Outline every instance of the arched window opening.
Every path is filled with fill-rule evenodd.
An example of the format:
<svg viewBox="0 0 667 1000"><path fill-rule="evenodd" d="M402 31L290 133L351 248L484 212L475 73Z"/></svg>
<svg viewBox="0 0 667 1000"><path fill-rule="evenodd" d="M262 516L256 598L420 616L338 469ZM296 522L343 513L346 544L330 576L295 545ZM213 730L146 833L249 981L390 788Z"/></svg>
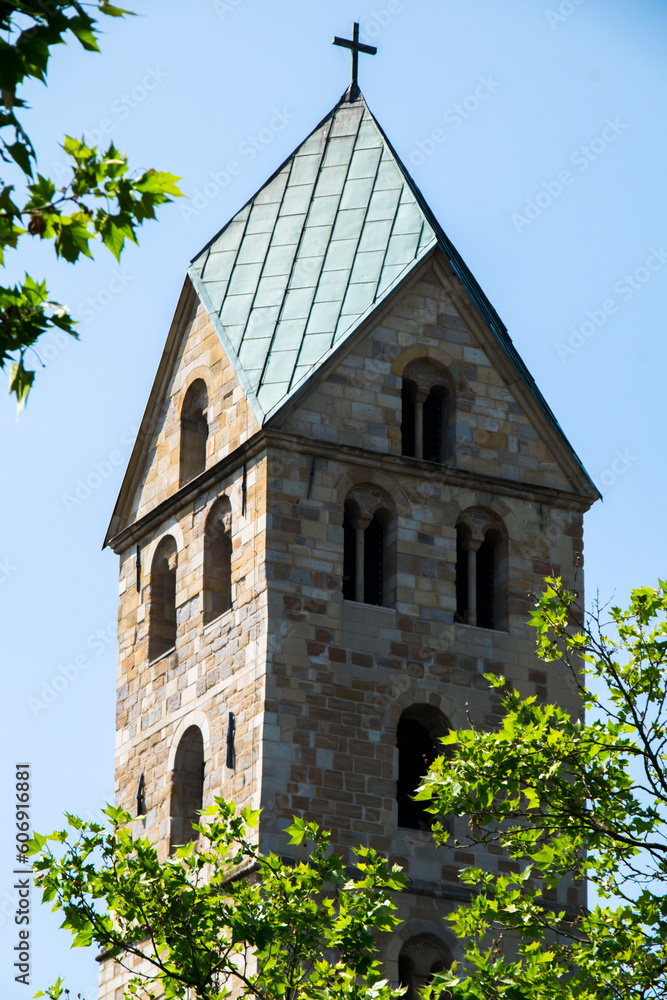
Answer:
<svg viewBox="0 0 667 1000"><path fill-rule="evenodd" d="M409 363L404 372L401 392L402 408L401 439L401 453L405 456L440 463L445 462L455 454L455 414L453 384L443 369L425 359Z"/></svg>
<svg viewBox="0 0 667 1000"><path fill-rule="evenodd" d="M206 522L204 542L204 575L203 604L204 624L212 621L232 607L232 573L231 506L227 498L223 497L214 504Z"/></svg>
<svg viewBox="0 0 667 1000"><path fill-rule="evenodd" d="M378 496L370 497L370 504L361 505L355 498L348 497L344 504L343 535L344 541L342 591L344 599L385 607L389 602L391 575L391 561L388 556L389 539L394 518L388 508L378 507Z"/></svg>
<svg viewBox="0 0 667 1000"><path fill-rule="evenodd" d="M468 601L469 594L468 571L468 553L470 538L470 532L468 527L464 524L457 526L456 549L456 611L455 620L467 624L469 616Z"/></svg>
<svg viewBox="0 0 667 1000"><path fill-rule="evenodd" d="M419 1000L421 990L429 984L434 974L452 966L452 958L451 953L445 944L434 934L422 934L414 937L405 942L401 949L398 961L400 985L407 987L406 1000ZM447 992L443 996L450 996Z"/></svg>
<svg viewBox="0 0 667 1000"><path fill-rule="evenodd" d="M477 623L478 627L494 629L495 622L495 543L489 531L477 551Z"/></svg>
<svg viewBox="0 0 667 1000"><path fill-rule="evenodd" d="M193 479L205 470L208 433L207 411L208 405L208 394L206 384L203 379L196 379L187 390L181 411L180 462L180 482L181 486Z"/></svg>
<svg viewBox="0 0 667 1000"><path fill-rule="evenodd" d="M343 599L353 601L357 600L356 586L357 582L357 532L356 527L359 516L359 509L354 500L345 500L343 525L344 537L343 584Z"/></svg>
<svg viewBox="0 0 667 1000"><path fill-rule="evenodd" d="M153 660L163 655L175 646L177 633L176 598L176 569L177 559L176 544L172 536L167 536L158 544L151 566L149 600L149 660Z"/></svg>
<svg viewBox="0 0 667 1000"><path fill-rule="evenodd" d="M404 380L402 384L401 395L402 407L401 440L402 455L409 457L416 457L415 444L415 424L417 387L415 383L409 380Z"/></svg>
<svg viewBox="0 0 667 1000"><path fill-rule="evenodd" d="M197 726L191 726L186 731L180 741L176 753L172 775L170 809L171 826L170 833L170 853L176 848L198 838L198 833L192 829L192 824L200 822L199 812L202 808L205 764L202 732Z"/></svg>
<svg viewBox="0 0 667 1000"><path fill-rule="evenodd" d="M413 797L436 756L444 754L444 749L437 740L449 732L449 725L444 715L437 709L432 706L419 705L408 708L401 715L397 729L398 765L397 797L398 809L398 826L408 829L419 830L430 830L434 817L426 810L426 803L415 801Z"/></svg>
<svg viewBox="0 0 667 1000"><path fill-rule="evenodd" d="M472 525L477 519L478 525L472 531L469 523L461 523L457 527L456 570L456 621L489 629L505 629L507 625L507 540L499 527L485 527L483 521L488 525L488 516L474 513L470 515Z"/></svg>
<svg viewBox="0 0 667 1000"><path fill-rule="evenodd" d="M443 387L437 386L431 390L423 405L423 458L428 461L441 462L445 460L445 445L447 402L446 391Z"/></svg>
<svg viewBox="0 0 667 1000"><path fill-rule="evenodd" d="M382 606L384 593L384 528L380 513L376 513L364 533L364 603Z"/></svg>

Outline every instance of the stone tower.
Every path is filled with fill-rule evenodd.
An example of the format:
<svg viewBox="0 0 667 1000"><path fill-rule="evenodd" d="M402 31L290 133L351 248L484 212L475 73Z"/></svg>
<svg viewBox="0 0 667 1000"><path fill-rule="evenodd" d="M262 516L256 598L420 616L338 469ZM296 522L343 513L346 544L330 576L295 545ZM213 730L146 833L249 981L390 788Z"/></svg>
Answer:
<svg viewBox="0 0 667 1000"><path fill-rule="evenodd" d="M461 895L456 873L473 855L435 848L425 816L409 798L441 734L466 722L466 707L481 726L497 724L499 706L482 673L500 671L522 690L577 712L577 697L558 665L538 665L527 625L532 593L552 570L582 594L582 515L598 495L489 302L435 218L360 94L351 89L259 191L195 258L187 275L106 541L120 557L120 583L116 800L137 816L164 853L188 839L197 808L217 794L263 810L259 832L267 849L290 854L282 831L296 812L329 828L341 852L364 841L403 864L410 881L399 902L403 925L383 946L388 977L416 986L460 951L441 918ZM115 1000L121 974L110 960L102 966L102 1000ZM577 889L565 887L559 905L577 903ZM493 867L507 862L487 853L478 862Z"/></svg>

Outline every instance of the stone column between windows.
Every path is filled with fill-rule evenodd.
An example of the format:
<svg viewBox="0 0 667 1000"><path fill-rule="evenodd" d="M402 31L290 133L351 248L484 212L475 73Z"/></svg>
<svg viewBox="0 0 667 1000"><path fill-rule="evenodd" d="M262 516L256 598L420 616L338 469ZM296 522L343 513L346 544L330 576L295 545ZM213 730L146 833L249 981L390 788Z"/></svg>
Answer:
<svg viewBox="0 0 667 1000"><path fill-rule="evenodd" d="M477 625L477 552L482 542L471 538L468 543L468 625Z"/></svg>
<svg viewBox="0 0 667 1000"><path fill-rule="evenodd" d="M355 581L355 601L364 603L365 589L364 571L365 553L365 531L372 519L371 515L359 514L355 528L356 537L355 542L356 546L355 561L356 576Z"/></svg>
<svg viewBox="0 0 667 1000"><path fill-rule="evenodd" d="M415 397L415 457L418 459L423 459L423 406L429 395L429 391L422 388L418 388Z"/></svg>

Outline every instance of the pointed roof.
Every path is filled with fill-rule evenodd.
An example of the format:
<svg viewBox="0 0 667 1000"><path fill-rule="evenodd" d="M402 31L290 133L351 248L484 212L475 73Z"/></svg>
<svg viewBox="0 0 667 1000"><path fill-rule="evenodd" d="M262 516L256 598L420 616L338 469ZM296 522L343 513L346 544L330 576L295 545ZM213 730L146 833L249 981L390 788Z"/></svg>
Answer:
<svg viewBox="0 0 667 1000"><path fill-rule="evenodd" d="M350 87L332 110L254 196L192 260L188 274L217 332L261 426L286 403L330 355L355 332L368 316L436 247L442 252L480 314L596 495L600 496L514 346L502 321L428 206L424 198L357 88Z"/></svg>
<svg viewBox="0 0 667 1000"><path fill-rule="evenodd" d="M253 403L260 423L278 403L282 403L323 358L353 332L367 313L438 243L436 232L420 206L416 192L361 96L350 102L348 93L238 214L195 257L188 272Z"/></svg>
<svg viewBox="0 0 667 1000"><path fill-rule="evenodd" d="M297 395L394 291L434 252L442 253L492 338L510 363L515 393L553 428L561 455L583 495L596 499L599 493L518 354L502 321L435 217L358 90L349 88L335 107L253 197L193 259L104 544L108 544L127 521L131 494L158 420L160 399L165 390L182 332L183 316L192 305L193 291L204 306L261 428Z"/></svg>

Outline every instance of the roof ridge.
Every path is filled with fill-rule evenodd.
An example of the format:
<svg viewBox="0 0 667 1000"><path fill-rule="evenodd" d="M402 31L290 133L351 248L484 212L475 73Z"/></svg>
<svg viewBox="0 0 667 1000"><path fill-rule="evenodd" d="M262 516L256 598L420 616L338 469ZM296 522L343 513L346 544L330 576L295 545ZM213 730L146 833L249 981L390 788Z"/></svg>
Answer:
<svg viewBox="0 0 667 1000"><path fill-rule="evenodd" d="M260 423L279 408L334 348L354 332L361 318L415 267L425 248L438 246L475 307L553 427L558 431L583 474L587 473L514 346L504 323L430 208L424 196L362 95L350 85L331 109L259 189L192 260L189 273L243 385L247 388Z"/></svg>

